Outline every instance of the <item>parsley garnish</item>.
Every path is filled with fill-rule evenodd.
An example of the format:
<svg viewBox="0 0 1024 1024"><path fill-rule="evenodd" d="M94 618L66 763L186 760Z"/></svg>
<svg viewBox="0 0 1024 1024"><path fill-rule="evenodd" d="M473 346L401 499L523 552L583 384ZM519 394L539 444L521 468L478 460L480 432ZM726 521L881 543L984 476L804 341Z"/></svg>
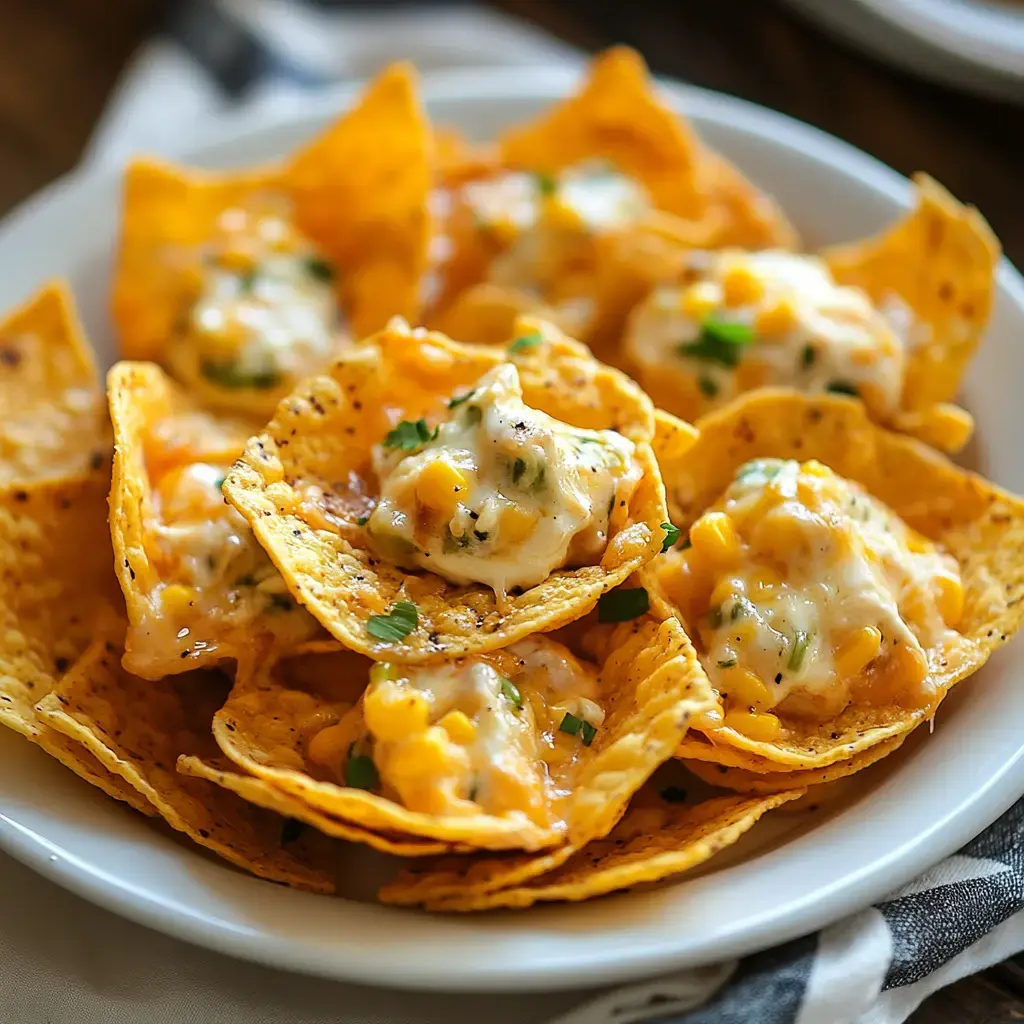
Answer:
<svg viewBox="0 0 1024 1024"><path fill-rule="evenodd" d="M585 746L590 747L597 733L597 728L583 719L580 731L582 740Z"/></svg>
<svg viewBox="0 0 1024 1024"><path fill-rule="evenodd" d="M798 672L804 660L810 640L810 636L806 631L800 630L795 630L787 666L790 671Z"/></svg>
<svg viewBox="0 0 1024 1024"><path fill-rule="evenodd" d="M244 294L251 293L257 274L256 270L250 269L240 273L238 277L240 290Z"/></svg>
<svg viewBox="0 0 1024 1024"><path fill-rule="evenodd" d="M202 375L208 380L223 388L237 390L244 389L265 390L275 387L281 383L281 375L275 370L268 370L252 372L241 371L236 365L204 362L201 368Z"/></svg>
<svg viewBox="0 0 1024 1024"><path fill-rule="evenodd" d="M719 385L712 379L706 376L702 375L698 379L698 386L704 397L713 398L719 393Z"/></svg>
<svg viewBox="0 0 1024 1024"><path fill-rule="evenodd" d="M661 527L665 533L661 553L666 553L677 541L681 534L680 529L670 522L662 522Z"/></svg>
<svg viewBox="0 0 1024 1024"><path fill-rule="evenodd" d="M830 382L826 387L826 391L837 394L848 395L854 397L859 397L859 393L855 385L851 383L839 380Z"/></svg>
<svg viewBox="0 0 1024 1024"><path fill-rule="evenodd" d="M329 282L333 281L335 274L334 269L330 263L323 259L318 257L309 257L304 261L306 271L314 278L322 282Z"/></svg>
<svg viewBox="0 0 1024 1024"><path fill-rule="evenodd" d="M731 659L721 660L717 662L718 668L723 669L731 668L736 666L737 662L737 658L729 658Z"/></svg>
<svg viewBox="0 0 1024 1024"><path fill-rule="evenodd" d="M732 368L738 365L742 357L743 349L755 339L755 332L750 325L723 321L710 315L701 326L700 333L695 341L681 344L678 349L681 354L717 363Z"/></svg>
<svg viewBox="0 0 1024 1024"><path fill-rule="evenodd" d="M357 518L356 522L359 527L366 526L364 525L368 522L369 516L364 515Z"/></svg>
<svg viewBox="0 0 1024 1024"><path fill-rule="evenodd" d="M501 694L518 709L523 708L523 700L520 691L512 681L502 676L500 687Z"/></svg>
<svg viewBox="0 0 1024 1024"><path fill-rule="evenodd" d="M543 342L543 335L539 332L534 332L515 338L506 351L510 354L515 354L539 345Z"/></svg>
<svg viewBox="0 0 1024 1024"><path fill-rule="evenodd" d="M602 595L598 602L598 621L602 623L629 621L647 613L649 609L649 597L647 591L642 587L612 590Z"/></svg>
<svg viewBox="0 0 1024 1024"><path fill-rule="evenodd" d="M534 176L538 190L542 196L549 196L554 194L557 190L558 186L556 178L552 175L546 172L535 172Z"/></svg>
<svg viewBox="0 0 1024 1024"><path fill-rule="evenodd" d="M812 366L816 359L816 352L813 345L807 343L802 352L801 360L803 368L808 368Z"/></svg>
<svg viewBox="0 0 1024 1024"><path fill-rule="evenodd" d="M406 450L413 450L435 439L438 433L438 426L431 431L425 419L421 418L416 421L403 420L387 434L384 443L384 447Z"/></svg>
<svg viewBox="0 0 1024 1024"><path fill-rule="evenodd" d="M447 403L449 409L454 409L473 397L475 394L475 389L460 396L451 398Z"/></svg>
<svg viewBox="0 0 1024 1024"><path fill-rule="evenodd" d="M418 610L416 605L409 601L398 601L386 615L374 615L369 618L366 628L369 635L386 642L398 642L402 640L416 629L418 624Z"/></svg>
<svg viewBox="0 0 1024 1024"><path fill-rule="evenodd" d="M353 748L350 748L345 767L345 783L348 787L366 790L373 790L378 785L378 774L374 763L371 757L366 755L353 754Z"/></svg>

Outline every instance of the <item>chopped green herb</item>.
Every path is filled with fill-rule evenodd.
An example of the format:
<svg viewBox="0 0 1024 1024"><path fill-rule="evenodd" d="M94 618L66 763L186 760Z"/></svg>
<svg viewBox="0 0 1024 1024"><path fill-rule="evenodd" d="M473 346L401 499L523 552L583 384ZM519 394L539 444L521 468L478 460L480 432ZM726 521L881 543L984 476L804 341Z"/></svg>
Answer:
<svg viewBox="0 0 1024 1024"><path fill-rule="evenodd" d="M702 374L698 379L698 386L700 390L705 397L712 398L716 397L720 389L718 384L712 379Z"/></svg>
<svg viewBox="0 0 1024 1024"><path fill-rule="evenodd" d="M502 677L500 687L501 694L518 709L523 708L523 700L520 692L517 686L509 679Z"/></svg>
<svg viewBox="0 0 1024 1024"><path fill-rule="evenodd" d="M564 716L559 726L559 730L570 735L578 735L583 724L582 719L572 714L567 712Z"/></svg>
<svg viewBox="0 0 1024 1024"><path fill-rule="evenodd" d="M468 405L465 410L465 418L469 426L475 425L481 422L483 414L481 408L476 405Z"/></svg>
<svg viewBox="0 0 1024 1024"><path fill-rule="evenodd" d="M516 338L510 345L507 350L509 354L515 354L539 345L543 342L543 335L539 332L533 332Z"/></svg>
<svg viewBox="0 0 1024 1024"><path fill-rule="evenodd" d="M585 720L583 720L580 729L580 733L584 746L590 747L597 733L597 728Z"/></svg>
<svg viewBox="0 0 1024 1024"><path fill-rule="evenodd" d="M688 794L686 790L678 786L670 785L661 790L659 795L663 801L670 803L685 803Z"/></svg>
<svg viewBox="0 0 1024 1024"><path fill-rule="evenodd" d="M803 348L801 359L803 368L810 368L814 363L817 355L813 346L809 343Z"/></svg>
<svg viewBox="0 0 1024 1024"><path fill-rule="evenodd" d="M384 443L384 447L406 450L413 450L435 439L438 433L438 427L431 431L425 419L421 418L416 421L403 420L387 434Z"/></svg>
<svg viewBox="0 0 1024 1024"><path fill-rule="evenodd" d="M534 175L538 190L542 196L549 196L554 194L557 190L558 186L556 178L552 175L546 172L536 172Z"/></svg>
<svg viewBox="0 0 1024 1024"><path fill-rule="evenodd" d="M517 458L512 465L512 477L513 483L518 483L521 478L524 474L526 470L526 462L521 458Z"/></svg>
<svg viewBox="0 0 1024 1024"><path fill-rule="evenodd" d="M268 599L267 610L270 613L291 611L294 607L294 603L291 597L285 594L271 594Z"/></svg>
<svg viewBox="0 0 1024 1024"><path fill-rule="evenodd" d="M716 363L732 368L738 366L744 350L755 338L755 332L751 326L745 324L725 322L711 315L702 324L698 337L695 341L679 345L678 351L683 355Z"/></svg>
<svg viewBox="0 0 1024 1024"><path fill-rule="evenodd" d="M716 605L709 608L707 615L708 625L713 629L717 629L722 625L723 619L722 611L720 605Z"/></svg>
<svg viewBox="0 0 1024 1024"><path fill-rule="evenodd" d="M790 671L798 672L805 658L810 639L808 632L801 630L795 630L787 666Z"/></svg>
<svg viewBox="0 0 1024 1024"><path fill-rule="evenodd" d="M730 658L725 660L721 660L717 662L717 667L721 669L728 669L736 666L737 662L737 658Z"/></svg>
<svg viewBox="0 0 1024 1024"><path fill-rule="evenodd" d="M238 277L240 290L243 294L247 294L252 291L255 280L257 276L257 272L253 269L249 269L240 273Z"/></svg>
<svg viewBox="0 0 1024 1024"><path fill-rule="evenodd" d="M743 483L757 476L763 477L766 483L775 480L782 468L782 462L768 459L754 459L741 466L735 478L735 483Z"/></svg>
<svg viewBox="0 0 1024 1024"><path fill-rule="evenodd" d="M282 824L280 839L280 845L283 846L295 842L302 834L306 827L305 823L293 818L286 818Z"/></svg>
<svg viewBox="0 0 1024 1024"><path fill-rule="evenodd" d="M661 527L665 533L661 553L666 553L678 540L681 534L680 529L670 522L666 522L661 523Z"/></svg>
<svg viewBox="0 0 1024 1024"><path fill-rule="evenodd" d="M345 784L350 787L365 790L373 790L378 784L378 773L372 758L367 755L353 754L351 747L345 766Z"/></svg>
<svg viewBox="0 0 1024 1024"><path fill-rule="evenodd" d="M629 621L647 613L649 609L649 597L647 591L642 587L635 588L621 588L604 593L598 601L598 621L602 623Z"/></svg>
<svg viewBox="0 0 1024 1024"><path fill-rule="evenodd" d="M223 388L237 390L246 389L265 390L278 386L281 381L281 375L275 370L267 370L251 372L241 370L233 364L224 364L204 362L201 368L202 375L208 380Z"/></svg>
<svg viewBox="0 0 1024 1024"><path fill-rule="evenodd" d="M306 270L311 276L322 282L329 282L333 281L335 274L334 269L330 263L323 259L318 257L309 257L304 261Z"/></svg>
<svg viewBox="0 0 1024 1024"><path fill-rule="evenodd" d="M546 468L541 464L531 486L531 493L538 494L544 490L546 483Z"/></svg>
<svg viewBox="0 0 1024 1024"><path fill-rule="evenodd" d="M826 387L826 391L837 394L848 395L854 397L859 397L859 393L855 385L848 382L839 380L830 382Z"/></svg>
<svg viewBox="0 0 1024 1024"><path fill-rule="evenodd" d="M754 615L756 611L755 607L749 599L743 596L738 596L735 601L731 610L730 616L730 620L734 621L741 617L749 615Z"/></svg>
<svg viewBox="0 0 1024 1024"><path fill-rule="evenodd" d="M468 392L463 395L451 398L448 402L448 409L455 409L470 399L475 395L475 389Z"/></svg>
<svg viewBox="0 0 1024 1024"><path fill-rule="evenodd" d="M365 526L368 521L369 517L365 515L357 518L356 522L359 527Z"/></svg>
<svg viewBox="0 0 1024 1024"><path fill-rule="evenodd" d="M367 623L367 633L375 638L388 642L399 642L415 630L418 624L418 610L416 605L409 601L398 601L386 615L375 615L370 617Z"/></svg>

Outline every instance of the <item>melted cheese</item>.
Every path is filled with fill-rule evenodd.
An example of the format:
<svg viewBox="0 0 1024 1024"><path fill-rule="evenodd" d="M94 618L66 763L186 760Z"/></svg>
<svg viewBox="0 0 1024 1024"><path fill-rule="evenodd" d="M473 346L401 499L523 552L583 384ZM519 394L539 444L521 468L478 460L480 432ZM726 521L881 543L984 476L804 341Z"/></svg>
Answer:
<svg viewBox="0 0 1024 1024"><path fill-rule="evenodd" d="M492 587L500 599L510 588L534 586L560 567L597 564L607 544L613 524L622 519L641 474L631 442L612 430L592 431L572 427L524 404L516 367L508 362L487 373L463 399L460 395L450 420L414 452L378 445L373 455L381 487L380 499L366 526L380 552L396 563L428 569L457 584L476 582Z"/></svg>
<svg viewBox="0 0 1024 1024"><path fill-rule="evenodd" d="M490 814L509 817L523 816L538 825L558 827L558 801L567 794L573 768L586 746L579 733L572 734L559 728L568 713L598 730L604 719L595 671L554 642L538 636L514 645L496 655L421 668L376 664L362 704L367 732L363 747L375 763L382 789L410 809L444 815Z"/></svg>
<svg viewBox="0 0 1024 1024"><path fill-rule="evenodd" d="M218 233L206 246L201 265L193 269L193 291L170 355L178 375L203 377L216 386L229 389L281 390L322 367L333 353L340 328L332 269L313 245L293 228L286 206L268 202L257 207L227 209L218 220Z"/></svg>
<svg viewBox="0 0 1024 1024"><path fill-rule="evenodd" d="M701 639L703 664L729 710L760 713L772 708L819 721L835 716L852 701L905 699L919 705L930 698L929 664L956 646L962 592L956 562L902 522L890 509L820 464L765 459L744 465L723 498L691 527L691 547L681 552L677 588Z"/></svg>
<svg viewBox="0 0 1024 1024"><path fill-rule="evenodd" d="M786 386L805 392L841 391L858 393L879 416L890 416L899 408L910 328L909 312L897 304L879 312L862 290L836 285L824 263L815 257L778 251L747 253L728 251L694 258L694 279L683 285L658 288L634 314L626 348L639 365L656 372L659 366L674 365L696 378L706 399L718 404L751 387ZM717 323L733 329L734 344L700 344Z"/></svg>

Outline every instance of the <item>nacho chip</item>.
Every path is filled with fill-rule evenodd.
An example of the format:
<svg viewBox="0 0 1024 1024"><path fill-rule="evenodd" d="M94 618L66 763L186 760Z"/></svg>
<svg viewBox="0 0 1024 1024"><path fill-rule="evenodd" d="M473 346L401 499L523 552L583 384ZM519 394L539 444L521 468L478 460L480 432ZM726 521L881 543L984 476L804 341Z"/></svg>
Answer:
<svg viewBox="0 0 1024 1024"><path fill-rule="evenodd" d="M127 605L129 625L126 643L126 668L152 680L235 657L261 636L270 636L285 650L316 636L320 631L315 621L292 602L287 588L241 518L224 502L218 484L237 456L251 427L247 423L219 418L200 409L152 363L118 363L109 373L110 403L116 446L110 504L110 526L117 574Z"/></svg>
<svg viewBox="0 0 1024 1024"><path fill-rule="evenodd" d="M151 161L136 161L127 169L120 248L112 308L125 357L163 362L207 404L267 416L298 379L327 364L343 339L336 305L356 337L382 327L393 313L415 314L418 287L426 267L428 237L427 198L430 185L430 137L417 101L412 69L398 64L382 72L352 110L279 167L229 173L198 172ZM265 334L288 335L288 345L268 349Z"/></svg>
<svg viewBox="0 0 1024 1024"><path fill-rule="evenodd" d="M112 773L131 785L153 805L170 826L235 865L269 880L317 892L334 892L333 866L337 847L316 832L303 833L294 842L282 843L282 828L286 819L256 807L212 783L179 774L174 768L179 754L203 757L217 756L209 722L226 695L229 682L215 673L197 671L159 681L141 680L121 668L121 650L113 644L96 643L38 706L40 716L49 726L83 745Z"/></svg>
<svg viewBox="0 0 1024 1024"><path fill-rule="evenodd" d="M705 418L698 441L677 460L662 460L673 522L685 532L730 485L738 468L754 459L818 460L886 505L920 538L924 549L931 543L953 556L958 568L963 604L954 640L945 648L924 651L929 663L920 694L884 692L869 703L850 704L833 718L819 724L789 715L778 740L756 740L732 727L705 731L717 747L733 747L793 769L822 768L907 732L931 716L950 687L973 673L1021 626L1024 571L1016 559L1024 536L1024 501L959 468L913 439L886 431L871 422L863 406L842 398L802 396L794 393L765 391L746 395L718 413ZM640 574L651 596L652 609L662 614L681 614L672 592L673 572L681 557L678 550L663 556Z"/></svg>
<svg viewBox="0 0 1024 1024"><path fill-rule="evenodd" d="M902 304L911 314L909 357L901 404L908 413L920 413L956 397L963 376L990 318L996 292L995 276L1002 248L985 220L973 206L964 206L932 178L918 173L913 179L916 192L916 208L880 236L825 250L823 256L838 282L863 288L881 309Z"/></svg>
<svg viewBox="0 0 1024 1024"><path fill-rule="evenodd" d="M765 796L714 798L695 805L669 804L645 792L610 833L589 843L555 868L528 881L519 879L498 889L461 891L453 886L442 899L439 888L432 892L421 885L415 901L408 898L416 890L403 879L384 887L379 894L382 901L399 903L420 902L429 910L466 912L502 908L524 908L543 901L577 901L661 880L696 867L735 842L768 811L803 795L802 789Z"/></svg>
<svg viewBox="0 0 1024 1024"><path fill-rule="evenodd" d="M697 760L683 757L682 762L687 769L701 780L717 787L743 793L766 795L799 788L807 788L812 796L815 788L851 776L888 756L900 747L908 734L901 734L857 752L850 758L834 762L822 768L785 771L778 771L778 765L773 765L771 770L762 771L714 762L714 758ZM685 739L679 750L689 749Z"/></svg>
<svg viewBox="0 0 1024 1024"><path fill-rule="evenodd" d="M324 376L310 380L283 402L264 433L253 439L225 482L224 493L248 521L300 602L344 645L374 657L416 663L494 650L534 632L551 630L584 614L606 592L661 550L665 517L658 472L648 445L653 433L653 411L647 398L626 377L592 360L584 348L542 324L523 321L524 335L505 352L457 344L440 335L413 331L399 321L341 359ZM610 540L597 563L552 571L544 581L500 599L489 585L457 585L432 572L410 572L382 558L365 528L382 492L370 460L373 446L386 439L393 446L414 448L436 436L430 425L449 418L486 373L515 365L526 404L570 426L557 429L595 431L613 427L634 451L628 471L641 473L630 497L611 509ZM381 622L399 610L412 614L407 628L383 631ZM525 459L516 460L509 478L528 484ZM474 571L483 572L488 560L479 557ZM617 478L609 474L587 478L612 482Z"/></svg>
<svg viewBox="0 0 1024 1024"><path fill-rule="evenodd" d="M75 312L73 298L65 282L55 281L46 285L22 306L8 314L0 329L0 486L23 484L35 480L64 478L105 466L110 450L109 428L94 357Z"/></svg>
<svg viewBox="0 0 1024 1024"><path fill-rule="evenodd" d="M633 792L674 750L687 727L715 704L708 689L692 686L693 652L677 623L658 625L650 621L620 626L616 648L601 668L594 695L606 717L594 731L568 729L562 713L572 702L547 703L545 671L588 672L552 641L531 641L471 663L417 669L407 678L429 689L433 676L469 671L477 688L481 671L501 684L501 695L485 707L452 712L438 696L439 725L423 732L411 722L413 695L388 705L389 686L380 687L381 669L374 669L377 689L372 708L365 700L353 709L336 695L345 681L358 682L352 659L362 662L361 681L366 680L370 664L351 652L336 656L318 676L289 677L290 665L241 664L234 692L213 723L219 747L237 766L318 812L372 831L428 837L481 849L538 849L609 831ZM493 727L513 730L504 762L492 764L485 748L477 746L471 756L448 746L473 743L470 735ZM537 759L516 760L519 743L539 744L537 756L547 759L552 781L534 777ZM387 748L388 728L398 729L401 712L403 749ZM383 679L402 677L385 666ZM541 724L552 715L562 726ZM459 693L445 682L444 694Z"/></svg>
<svg viewBox="0 0 1024 1024"><path fill-rule="evenodd" d="M145 813L153 813L146 801L110 774L83 747L48 728L33 708L58 682L96 635L103 635L117 622L120 600L113 574L106 518L106 474L92 473L64 480L27 484L22 488L0 490L0 723L31 740L86 780Z"/></svg>

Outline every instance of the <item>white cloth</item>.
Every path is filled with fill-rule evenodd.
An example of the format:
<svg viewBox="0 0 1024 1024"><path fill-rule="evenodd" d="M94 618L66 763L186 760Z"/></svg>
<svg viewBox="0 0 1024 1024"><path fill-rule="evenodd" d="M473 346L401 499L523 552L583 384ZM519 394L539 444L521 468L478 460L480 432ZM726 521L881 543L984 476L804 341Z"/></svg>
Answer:
<svg viewBox="0 0 1024 1024"><path fill-rule="evenodd" d="M930 992L1024 949L1024 800L969 846L884 902L810 936L750 957L601 993L481 996L396 993L275 972L183 944L111 915L62 890L0 853L0 1024L543 1024L900 1024ZM86 160L119 162L134 151L166 152L208 116L247 104L264 109L298 103L309 87L370 75L391 59L410 58L423 70L442 66L580 61L580 54L506 15L460 6L445 11L373 9L325 11L282 0L214 0L189 4L191 20L142 48L128 69L89 145Z"/></svg>

